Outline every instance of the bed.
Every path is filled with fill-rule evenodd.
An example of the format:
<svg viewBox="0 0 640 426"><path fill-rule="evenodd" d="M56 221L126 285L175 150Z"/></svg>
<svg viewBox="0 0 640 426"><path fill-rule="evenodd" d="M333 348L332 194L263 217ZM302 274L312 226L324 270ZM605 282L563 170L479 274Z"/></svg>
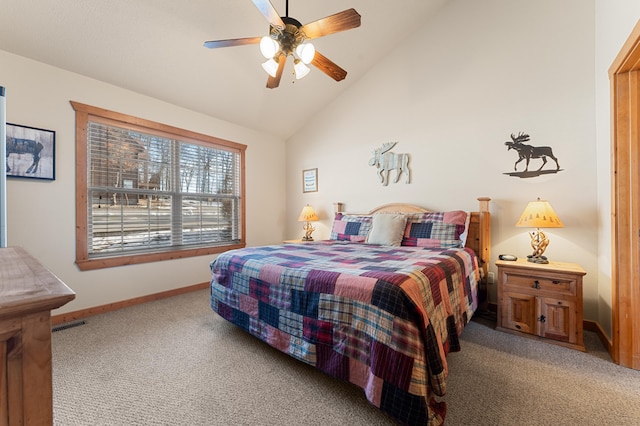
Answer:
<svg viewBox="0 0 640 426"><path fill-rule="evenodd" d="M490 251L490 233L489 198L479 198L479 212L454 211L432 212L418 206L403 204L387 204L363 214L342 213L342 204L337 203L330 240L245 248L223 253L211 262L211 307L217 314L273 347L338 379L349 381L363 389L367 400L401 424L418 425L438 425L444 422L446 406L447 353L460 350L459 336L477 308L480 284L486 280Z"/></svg>

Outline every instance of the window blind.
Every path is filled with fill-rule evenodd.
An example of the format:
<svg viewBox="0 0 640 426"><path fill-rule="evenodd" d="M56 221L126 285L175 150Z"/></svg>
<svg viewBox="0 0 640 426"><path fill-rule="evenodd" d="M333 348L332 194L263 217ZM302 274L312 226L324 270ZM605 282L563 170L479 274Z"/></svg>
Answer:
<svg viewBox="0 0 640 426"><path fill-rule="evenodd" d="M147 133L100 122L88 121L87 126L88 202L88 246L89 258L120 254L229 244L240 241L241 202L241 159L239 153L222 146L207 146L172 138L162 134Z"/></svg>

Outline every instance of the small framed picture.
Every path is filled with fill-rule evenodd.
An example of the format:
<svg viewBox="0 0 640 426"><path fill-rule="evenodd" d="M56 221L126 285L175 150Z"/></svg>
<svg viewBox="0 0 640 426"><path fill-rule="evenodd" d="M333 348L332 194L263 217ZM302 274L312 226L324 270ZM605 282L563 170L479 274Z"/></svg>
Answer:
<svg viewBox="0 0 640 426"><path fill-rule="evenodd" d="M13 177L30 178L51 180L55 180L55 131L7 123L6 126L6 173L7 177Z"/></svg>
<svg viewBox="0 0 640 426"><path fill-rule="evenodd" d="M302 174L303 186L303 193L312 192L318 192L318 175L317 168L311 169L303 170Z"/></svg>

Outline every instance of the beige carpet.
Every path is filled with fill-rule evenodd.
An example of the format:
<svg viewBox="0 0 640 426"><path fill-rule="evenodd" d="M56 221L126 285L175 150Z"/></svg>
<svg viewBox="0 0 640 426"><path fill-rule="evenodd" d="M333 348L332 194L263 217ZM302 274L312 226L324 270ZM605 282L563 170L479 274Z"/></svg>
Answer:
<svg viewBox="0 0 640 426"><path fill-rule="evenodd" d="M369 404L360 390L349 384L337 381L271 348L220 318L209 308L208 291L199 291L86 319L86 324L53 333L54 425L391 425L392 421ZM586 334L587 354L499 332L483 324L472 322L462 336L462 352L450 354L447 425L640 425L640 372L614 365L593 333Z"/></svg>

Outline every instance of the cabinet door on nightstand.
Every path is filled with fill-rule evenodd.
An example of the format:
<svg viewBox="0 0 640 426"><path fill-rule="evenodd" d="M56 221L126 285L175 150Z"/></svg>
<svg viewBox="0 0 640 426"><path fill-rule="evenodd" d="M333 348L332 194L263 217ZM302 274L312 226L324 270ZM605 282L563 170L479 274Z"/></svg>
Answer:
<svg viewBox="0 0 640 426"><path fill-rule="evenodd" d="M540 336L566 342L577 343L576 326L576 304L575 302L552 298L541 298L540 303L540 312L544 319L543 321L540 321Z"/></svg>
<svg viewBox="0 0 640 426"><path fill-rule="evenodd" d="M531 334L536 334L536 300L535 296L510 292L504 292L504 308L502 314L502 327L520 331Z"/></svg>

